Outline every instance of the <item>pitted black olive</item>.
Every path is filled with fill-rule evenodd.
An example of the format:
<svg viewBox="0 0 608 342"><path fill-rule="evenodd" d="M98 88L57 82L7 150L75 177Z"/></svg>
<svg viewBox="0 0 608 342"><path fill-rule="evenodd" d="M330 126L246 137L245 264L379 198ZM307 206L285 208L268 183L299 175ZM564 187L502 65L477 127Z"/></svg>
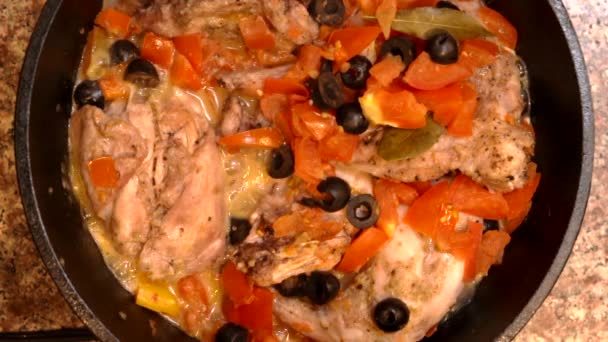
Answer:
<svg viewBox="0 0 608 342"><path fill-rule="evenodd" d="M460 10L460 8L456 6L456 5L449 1L446 1L442 0L437 3L435 7L438 8L447 8L456 10Z"/></svg>
<svg viewBox="0 0 608 342"><path fill-rule="evenodd" d="M321 60L320 73L327 72L333 73L333 61L323 58Z"/></svg>
<svg viewBox="0 0 608 342"><path fill-rule="evenodd" d="M216 333L215 338L215 342L247 342L249 338L249 333L247 329L241 326L230 322L223 325Z"/></svg>
<svg viewBox="0 0 608 342"><path fill-rule="evenodd" d="M327 303L336 297L340 289L340 281L332 273L323 271L315 271L310 274L306 283L306 296L311 302L318 305L322 305Z"/></svg>
<svg viewBox="0 0 608 342"><path fill-rule="evenodd" d="M127 81L144 88L153 88L158 86L160 82L159 76L157 71L153 64L149 61L142 59L138 58L131 61L127 67L124 77Z"/></svg>
<svg viewBox="0 0 608 342"><path fill-rule="evenodd" d="M324 199L318 201L318 205L324 210L328 212L335 212L345 207L350 198L350 187L343 179L336 177L329 177L319 183L316 190L325 195Z"/></svg>
<svg viewBox="0 0 608 342"><path fill-rule="evenodd" d="M308 10L312 18L319 23L322 24L334 27L339 27L344 20L345 14L345 8L344 4L342 0L312 0L308 8Z"/></svg>
<svg viewBox="0 0 608 342"><path fill-rule="evenodd" d="M382 330L386 332L395 332L401 330L409 322L409 310L406 304L398 298L387 298L378 303L375 307L373 313L373 319L377 326Z"/></svg>
<svg viewBox="0 0 608 342"><path fill-rule="evenodd" d="M79 108L85 105L90 105L95 106L99 108L104 109L105 105L105 98L103 94L102 90L98 81L88 80L84 80L77 86L74 92L74 99Z"/></svg>
<svg viewBox="0 0 608 342"><path fill-rule="evenodd" d="M288 145L283 145L279 147L272 150L271 155L270 164L268 168L268 173L271 177L276 179L280 179L288 177L293 174L294 170L294 157L293 153L291 149Z"/></svg>
<svg viewBox="0 0 608 342"><path fill-rule="evenodd" d="M384 42L380 50L380 58L384 57L388 54L401 57L402 60L406 67L415 59L416 55L416 48L414 42L408 38L401 36L396 36L398 37L393 37Z"/></svg>
<svg viewBox="0 0 608 342"><path fill-rule="evenodd" d="M345 85L350 88L359 90L365 88L367 79L370 77L370 70L373 64L366 57L358 55L352 58L348 61L349 65L349 69L345 72L341 72L341 77L344 84Z"/></svg>
<svg viewBox="0 0 608 342"><path fill-rule="evenodd" d="M499 222L495 220L484 219L483 221L483 225L484 231L499 230Z"/></svg>
<svg viewBox="0 0 608 342"><path fill-rule="evenodd" d="M290 277L282 281L281 283L274 285L274 287L282 296L287 297L301 297L306 295L306 288L308 280L308 275L304 274L294 276Z"/></svg>
<svg viewBox="0 0 608 342"><path fill-rule="evenodd" d="M110 50L110 56L111 64L114 65L122 63L130 60L134 58L138 58L140 54L139 50L135 44L128 40L118 40L111 45Z"/></svg>
<svg viewBox="0 0 608 342"><path fill-rule="evenodd" d="M369 126L369 123L363 113L361 106L358 101L341 106L336 113L336 119L338 124L343 127L343 128L346 133L358 135L366 131Z"/></svg>
<svg viewBox="0 0 608 342"><path fill-rule="evenodd" d="M231 217L230 219L229 240L231 245L236 245L242 243L246 239L249 234L252 227L250 222L246 219L237 218Z"/></svg>
<svg viewBox="0 0 608 342"><path fill-rule="evenodd" d="M380 211L378 203L374 197L368 194L353 196L349 201L346 207L346 217L351 224L357 228L362 229L368 228L376 224L380 214Z"/></svg>
<svg viewBox="0 0 608 342"><path fill-rule="evenodd" d="M317 79L315 84L313 84L311 97L315 106L321 109L336 109L344 104L344 96L342 86L336 77L330 72L322 72Z"/></svg>
<svg viewBox="0 0 608 342"><path fill-rule="evenodd" d="M444 64L444 65L456 63L458 61L459 51L458 41L447 31L443 30L436 30L432 32L427 41L426 50L429 54L432 61L439 64Z"/></svg>

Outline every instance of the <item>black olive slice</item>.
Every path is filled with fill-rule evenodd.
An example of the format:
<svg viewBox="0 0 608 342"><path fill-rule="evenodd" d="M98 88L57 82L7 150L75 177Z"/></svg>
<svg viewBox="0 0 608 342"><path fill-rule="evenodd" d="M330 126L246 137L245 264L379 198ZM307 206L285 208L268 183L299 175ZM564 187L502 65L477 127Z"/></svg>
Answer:
<svg viewBox="0 0 608 342"><path fill-rule="evenodd" d="M406 67L415 59L416 55L416 48L414 42L408 38L401 36L393 37L384 42L380 50L380 58L384 57L388 54L401 57L402 60Z"/></svg>
<svg viewBox="0 0 608 342"><path fill-rule="evenodd" d="M335 212L345 207L350 197L350 187L343 179L336 177L328 177L317 185L317 191L327 196L318 202L318 205L324 210L328 212Z"/></svg>
<svg viewBox="0 0 608 342"><path fill-rule="evenodd" d="M322 305L327 303L336 297L340 289L340 281L332 273L323 271L315 271L309 275L306 285L306 296L311 302L318 305Z"/></svg>
<svg viewBox="0 0 608 342"><path fill-rule="evenodd" d="M249 234L252 227L248 219L244 219L231 217L230 220L229 236L229 240L231 245L236 245L242 243L246 239Z"/></svg>
<svg viewBox="0 0 608 342"><path fill-rule="evenodd" d="M369 126L369 123L367 119L364 115L361 106L358 101L341 106L336 113L336 119L338 124L343 127L344 131L347 133L357 135L362 133L366 131Z"/></svg>
<svg viewBox="0 0 608 342"><path fill-rule="evenodd" d="M215 336L215 342L247 342L249 338L249 333L247 329L241 326L230 322L223 325L217 332Z"/></svg>
<svg viewBox="0 0 608 342"><path fill-rule="evenodd" d="M160 82L160 78L156 69L152 63L148 61L143 59L138 58L131 61L127 67L125 72L124 79L132 83L141 87L148 88L153 88L158 86Z"/></svg>
<svg viewBox="0 0 608 342"><path fill-rule="evenodd" d="M395 332L401 330L409 322L409 309L404 302L397 298L387 298L378 303L375 307L373 313L373 320L380 329L386 332Z"/></svg>
<svg viewBox="0 0 608 342"><path fill-rule="evenodd" d="M140 56L139 50L135 44L128 40L118 40L111 45L110 50L110 56L111 64L114 65L122 63L138 57Z"/></svg>
<svg viewBox="0 0 608 342"><path fill-rule="evenodd" d="M374 197L368 194L353 196L349 201L346 207L346 216L350 223L357 228L362 229L368 228L376 224L380 214L380 211L378 203Z"/></svg>
<svg viewBox="0 0 608 342"><path fill-rule="evenodd" d="M358 90L366 88L366 82L370 75L369 71L372 67L372 63L366 57L358 55L352 58L348 61L349 65L349 69L341 74L342 82L349 88Z"/></svg>
<svg viewBox="0 0 608 342"><path fill-rule="evenodd" d="M458 41L447 31L443 30L436 30L432 32L427 41L426 50L429 54L432 61L439 64L444 64L444 65L456 63L458 61L459 51Z"/></svg>
<svg viewBox="0 0 608 342"><path fill-rule="evenodd" d="M79 108L85 105L90 105L95 106L99 108L104 109L105 105L105 99L99 82L95 80L84 80L77 86L74 92L74 99Z"/></svg>
<svg viewBox="0 0 608 342"><path fill-rule="evenodd" d="M308 8L308 10L312 18L319 23L322 24L334 27L339 27L344 20L345 14L345 6L342 0L312 0Z"/></svg>
<svg viewBox="0 0 608 342"><path fill-rule="evenodd" d="M272 150L271 155L270 164L268 168L268 173L272 178L279 179L286 178L294 173L294 157L293 153L291 149L288 145L283 145L279 147Z"/></svg>
<svg viewBox="0 0 608 342"><path fill-rule="evenodd" d="M344 96L342 86L336 77L330 72L322 72L319 76L316 83L316 87L313 87L312 98L314 105L321 109L336 109L344 104Z"/></svg>

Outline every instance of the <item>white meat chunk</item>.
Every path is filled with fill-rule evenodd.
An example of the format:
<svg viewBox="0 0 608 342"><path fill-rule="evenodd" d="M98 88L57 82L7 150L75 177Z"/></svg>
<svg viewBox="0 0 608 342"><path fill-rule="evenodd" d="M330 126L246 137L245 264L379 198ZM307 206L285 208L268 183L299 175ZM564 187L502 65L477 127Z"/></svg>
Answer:
<svg viewBox="0 0 608 342"><path fill-rule="evenodd" d="M448 254L439 253L407 226L400 225L391 240L373 260L367 269L356 275L339 294L334 300L322 306L317 306L300 300L277 296L273 309L279 319L304 335L319 341L420 341L429 329L436 325L457 302L463 288L462 280L464 268L463 263ZM373 307L379 302L390 297L395 297L403 301L408 306L410 314L409 321L403 329L397 332L388 334L378 328L372 318Z"/></svg>
<svg viewBox="0 0 608 342"><path fill-rule="evenodd" d="M502 56L492 65L480 70L472 79L479 93L479 102L474 122L473 134L469 137L461 138L443 134L435 145L427 151L415 157L397 161L386 161L377 154L377 146L382 136L382 130L374 130L365 134L352 160L352 166L379 177L393 179L404 182L433 180L453 171L458 170L480 183L495 191L506 192L522 187L527 181L529 163L534 150L534 134L520 125L512 125L504 119L508 113L518 120L523 107L516 56L508 54Z"/></svg>
<svg viewBox="0 0 608 342"><path fill-rule="evenodd" d="M309 14L305 6L299 0L260 0L263 10L264 15L278 32L284 35L293 42L297 44L309 44L318 37L319 31L319 27L317 23Z"/></svg>
<svg viewBox="0 0 608 342"><path fill-rule="evenodd" d="M111 236L119 251L127 255L137 255L148 234L152 195L148 180L151 173L151 157L154 141L154 128L152 124L152 113L148 106L141 105L129 107L125 112L109 115L95 107L86 106L72 115L70 127L71 143L85 186L95 214L108 224ZM98 188L92 182L88 166L89 162L101 157L111 157L114 161L116 170L120 176L117 188Z"/></svg>
<svg viewBox="0 0 608 342"><path fill-rule="evenodd" d="M165 278L175 278L198 271L214 262L224 252L226 229L225 217L226 213L223 190L224 184L221 157L215 142L215 135L208 123L200 114L190 111L179 103L170 103L158 115L158 124L159 137L156 142L154 162L154 188L157 204L153 216L149 238L145 244L139 258L139 264L142 271L147 272L152 279Z"/></svg>

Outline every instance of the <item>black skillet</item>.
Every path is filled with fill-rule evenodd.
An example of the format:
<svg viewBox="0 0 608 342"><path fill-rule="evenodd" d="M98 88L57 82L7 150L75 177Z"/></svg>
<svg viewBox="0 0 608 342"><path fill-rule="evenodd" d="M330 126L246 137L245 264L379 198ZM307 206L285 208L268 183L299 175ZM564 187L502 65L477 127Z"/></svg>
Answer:
<svg viewBox="0 0 608 342"><path fill-rule="evenodd" d="M563 268L579 231L589 193L592 169L594 125L589 86L585 66L577 39L562 3L556 0L498 0L490 3L508 18L519 30L520 40L517 51L527 63L530 71L533 121L537 134L536 162L544 175L528 220L513 236L502 265L494 268L480 286L472 302L440 327L429 341L484 341L513 338L530 318L548 294ZM15 142L18 178L24 207L33 236L42 257L55 281L72 308L97 336L104 341L185 341L191 339L155 314L135 305L132 296L121 287L107 268L91 236L83 226L78 205L65 183L68 120L71 107L71 91L88 30L101 6L101 1L48 0L39 19L28 49L19 85L15 124Z"/></svg>

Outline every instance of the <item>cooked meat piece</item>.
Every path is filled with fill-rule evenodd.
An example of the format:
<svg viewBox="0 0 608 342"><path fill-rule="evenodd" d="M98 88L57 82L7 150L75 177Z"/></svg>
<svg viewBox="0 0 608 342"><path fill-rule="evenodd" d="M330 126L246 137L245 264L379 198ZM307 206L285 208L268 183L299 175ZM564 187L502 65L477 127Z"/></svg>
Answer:
<svg viewBox="0 0 608 342"><path fill-rule="evenodd" d="M151 224L149 239L145 244L139 258L140 268L154 279L165 278L175 278L198 271L214 262L224 251L226 230L222 164L220 154L215 142L215 136L208 123L200 114L189 111L187 107L178 102L169 104L158 113L158 123L159 139L156 143L154 180L156 196L158 200Z"/></svg>
<svg viewBox="0 0 608 342"><path fill-rule="evenodd" d="M261 0L264 15L270 22L275 29L292 41L297 44L309 44L318 37L319 31L319 26L310 16L305 6L297 0Z"/></svg>
<svg viewBox="0 0 608 342"><path fill-rule="evenodd" d="M106 5L109 7L116 8L129 14L133 16L137 12L149 6L153 3L158 3L163 1L161 0L106 0Z"/></svg>
<svg viewBox="0 0 608 342"><path fill-rule="evenodd" d="M223 136L234 134L239 132L262 127L267 127L270 123L263 115L257 106L255 107L248 103L240 97L236 95L232 95L225 101L223 112L223 119L220 127L220 131Z"/></svg>
<svg viewBox="0 0 608 342"><path fill-rule="evenodd" d="M436 325L456 302L463 288L462 278L464 268L462 262L455 259L450 255L437 252L408 227L401 225L391 240L373 260L367 269L357 275L349 283L343 278L343 289L334 300L322 306L313 305L298 299L291 299L277 295L274 305L274 311L279 319L301 333L318 341L420 341L429 329ZM408 306L410 314L409 321L402 330L389 334L379 329L373 321L372 314L375 304L389 297L395 297L403 301Z"/></svg>
<svg viewBox="0 0 608 342"><path fill-rule="evenodd" d="M223 86L230 90L246 89L255 91L263 89L264 80L268 78L280 78L290 69L292 64L285 65L271 68L261 68L225 73L218 76Z"/></svg>
<svg viewBox="0 0 608 342"><path fill-rule="evenodd" d="M73 146L79 156L80 170L95 213L108 224L110 235L120 253L130 256L136 255L147 238L149 227L149 219L152 208L152 188L150 183L152 168L152 157L155 135L151 108L146 105L131 105L124 111L108 111L113 113L108 115L95 107L85 107L73 115L70 126ZM89 161L104 156L110 156L114 159L117 171L120 175L120 183L116 189L97 188L92 184L88 168Z"/></svg>
<svg viewBox="0 0 608 342"><path fill-rule="evenodd" d="M289 237L277 238L264 238L261 242L251 243L246 243L240 246L235 257L238 265L246 270L255 283L261 286L270 286L292 276L317 270L330 270L338 264L344 252L350 243L351 238L345 234L341 233L332 238L324 241L309 240L301 242Z"/></svg>
<svg viewBox="0 0 608 342"><path fill-rule="evenodd" d="M238 22L235 17L261 13L260 0L207 0L203 1L183 0L156 0L147 8L140 12L136 19L141 26L145 30L153 31L159 34L170 37L176 36L188 32L202 32L211 29L233 30L238 30Z"/></svg>
<svg viewBox="0 0 608 342"><path fill-rule="evenodd" d="M509 54L501 56L495 64L479 71L473 79L479 92L479 104L474 123L473 136L464 138L459 138L444 134L431 149L415 157L399 161L386 161L377 155L377 145L383 135L380 129L365 134L359 147L352 159L352 166L372 174L378 177L389 178L404 182L434 180L452 171L458 170L495 191L506 192L524 186L528 177L528 165L534 149L534 137L532 133L520 126L511 125L504 120L506 113L518 118L524 104L518 97L520 93L520 86L514 75L518 74L515 57Z"/></svg>

